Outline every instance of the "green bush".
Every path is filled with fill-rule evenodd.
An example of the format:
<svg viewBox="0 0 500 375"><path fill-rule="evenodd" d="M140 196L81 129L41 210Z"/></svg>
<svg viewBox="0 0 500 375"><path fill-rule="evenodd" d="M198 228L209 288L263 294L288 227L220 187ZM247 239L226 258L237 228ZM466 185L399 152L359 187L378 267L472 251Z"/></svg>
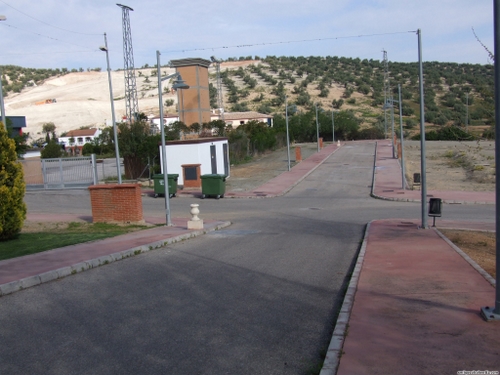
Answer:
<svg viewBox="0 0 500 375"><path fill-rule="evenodd" d="M445 126L436 131L433 130L425 133L425 139L431 141L441 141L445 140L458 141L475 140L474 136L455 126ZM412 140L420 140L420 134L418 134L414 136L413 135Z"/></svg>
<svg viewBox="0 0 500 375"><path fill-rule="evenodd" d="M94 148L96 147L90 143L85 143L82 149L82 155L87 156L91 155L91 154L95 153Z"/></svg>
<svg viewBox="0 0 500 375"><path fill-rule="evenodd" d="M45 146L45 147L41 152L41 158L58 158L62 156L63 151L61 147L56 141L52 140Z"/></svg>
<svg viewBox="0 0 500 375"><path fill-rule="evenodd" d="M25 192L25 185L22 165L18 162L15 147L15 142L9 138L2 124L0 127L0 240L8 240L13 238L21 231L26 215L26 206L23 199Z"/></svg>

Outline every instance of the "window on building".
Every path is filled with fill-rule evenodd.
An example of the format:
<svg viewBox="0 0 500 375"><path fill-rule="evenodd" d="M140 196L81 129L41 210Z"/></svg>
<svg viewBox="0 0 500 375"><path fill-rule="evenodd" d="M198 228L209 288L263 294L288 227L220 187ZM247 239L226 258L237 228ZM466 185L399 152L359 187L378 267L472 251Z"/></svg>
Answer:
<svg viewBox="0 0 500 375"><path fill-rule="evenodd" d="M79 144L83 143L83 138L82 137L78 137L77 140L77 141Z"/></svg>
<svg viewBox="0 0 500 375"><path fill-rule="evenodd" d="M91 142L91 138L90 137L86 137L85 140L87 142Z"/></svg>

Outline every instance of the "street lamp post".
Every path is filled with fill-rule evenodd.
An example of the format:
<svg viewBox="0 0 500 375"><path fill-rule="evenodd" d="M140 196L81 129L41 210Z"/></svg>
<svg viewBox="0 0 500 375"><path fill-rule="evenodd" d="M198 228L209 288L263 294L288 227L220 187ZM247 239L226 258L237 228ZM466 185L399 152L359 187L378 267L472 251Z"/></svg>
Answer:
<svg viewBox="0 0 500 375"><path fill-rule="evenodd" d="M395 139L394 120L394 101L392 95L391 96L391 136L392 140L391 141L393 154L393 158L396 158L395 147Z"/></svg>
<svg viewBox="0 0 500 375"><path fill-rule="evenodd" d="M426 172L426 161L425 154L426 156L425 129L424 95L423 78L422 46L421 39L421 30L417 29L418 45L419 71L419 83L420 105L420 112L421 154L421 228L428 229L427 216L426 209L427 211L427 195Z"/></svg>
<svg viewBox="0 0 500 375"><path fill-rule="evenodd" d="M7 126L6 121L4 103L3 93L2 80L2 72L0 69L0 103L1 117L3 125L5 130L7 130ZM0 15L0 21L5 21L6 19L7 18L3 15Z"/></svg>
<svg viewBox="0 0 500 375"><path fill-rule="evenodd" d="M110 68L109 57L106 32L104 35L105 46L100 46L100 50L106 52L107 68L108 78L111 108L112 120L112 124L113 128L115 149L117 170L118 179L118 183L122 185L121 173L120 160L118 140L115 114L112 84L111 72Z"/></svg>
<svg viewBox="0 0 500 375"><path fill-rule="evenodd" d="M495 196L498 203L500 199L500 169L499 165L500 155L500 62L496 57L494 63L495 81L494 94L495 108L495 155L496 165L495 169L496 173L496 189ZM500 321L500 240L499 236L500 230L500 208L498 204L496 206L496 281L494 306L481 307L481 312L484 318L488 321ZM494 0L494 53L497 58L500 53L500 0Z"/></svg>
<svg viewBox="0 0 500 375"><path fill-rule="evenodd" d="M332 142L335 143L334 128L334 107L332 107Z"/></svg>
<svg viewBox="0 0 500 375"><path fill-rule="evenodd" d="M157 60L157 71L158 83L159 105L160 119L161 137L162 157L163 175L164 179L163 180L165 191L165 201L166 223L167 226L172 226L170 210L169 192L168 183L168 175L166 153L165 134L164 125L163 104L161 82L165 80L170 78L177 77L177 82L171 88L178 89L188 89L189 87L182 79L182 78L178 72L168 75L164 77L161 77L161 71L160 52L156 50Z"/></svg>
<svg viewBox="0 0 500 375"><path fill-rule="evenodd" d="M288 114L288 110L287 97L285 94L285 100L286 118L286 128L287 146L287 154L288 166L288 170L289 172L291 168L290 161L290 148L289 133Z"/></svg>
<svg viewBox="0 0 500 375"><path fill-rule="evenodd" d="M404 136L403 131L402 110L402 103L401 88L401 84L398 84L399 106L399 112L400 128L401 158L402 183L402 188L404 191L406 186L405 175L405 168L404 147Z"/></svg>
<svg viewBox="0 0 500 375"><path fill-rule="evenodd" d="M320 149L319 132L318 114L318 107L316 102L315 106L316 110L316 121L317 139L317 150L319 153Z"/></svg>

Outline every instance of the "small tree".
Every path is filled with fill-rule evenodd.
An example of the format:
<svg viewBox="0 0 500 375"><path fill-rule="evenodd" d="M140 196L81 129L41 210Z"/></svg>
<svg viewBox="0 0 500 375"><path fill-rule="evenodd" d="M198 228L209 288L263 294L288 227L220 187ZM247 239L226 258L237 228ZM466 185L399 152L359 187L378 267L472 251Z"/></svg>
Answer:
<svg viewBox="0 0 500 375"><path fill-rule="evenodd" d="M22 165L17 162L17 157L15 149L15 142L9 138L2 124L0 127L0 240L7 240L11 239L21 231L26 215L26 206L23 200L25 192L25 186Z"/></svg>
<svg viewBox="0 0 500 375"><path fill-rule="evenodd" d="M62 149L61 147L55 140L51 140L47 145L41 152L41 158L57 158L61 157L62 153Z"/></svg>
<svg viewBox="0 0 500 375"><path fill-rule="evenodd" d="M52 133L54 137L55 135L55 131L56 127L54 123L53 122L49 122L42 125L42 131L45 135L46 133L46 142L49 143L50 139L50 134Z"/></svg>

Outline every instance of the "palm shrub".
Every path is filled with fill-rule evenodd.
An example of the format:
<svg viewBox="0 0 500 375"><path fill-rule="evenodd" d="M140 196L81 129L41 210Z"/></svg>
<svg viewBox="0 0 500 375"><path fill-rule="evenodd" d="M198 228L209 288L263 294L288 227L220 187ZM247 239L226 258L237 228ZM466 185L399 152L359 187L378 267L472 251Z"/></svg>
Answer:
<svg viewBox="0 0 500 375"><path fill-rule="evenodd" d="M6 240L11 239L21 231L26 215L26 206L23 199L25 192L25 185L22 166L17 160L17 156L15 148L15 142L8 137L3 125L0 128L0 240Z"/></svg>

